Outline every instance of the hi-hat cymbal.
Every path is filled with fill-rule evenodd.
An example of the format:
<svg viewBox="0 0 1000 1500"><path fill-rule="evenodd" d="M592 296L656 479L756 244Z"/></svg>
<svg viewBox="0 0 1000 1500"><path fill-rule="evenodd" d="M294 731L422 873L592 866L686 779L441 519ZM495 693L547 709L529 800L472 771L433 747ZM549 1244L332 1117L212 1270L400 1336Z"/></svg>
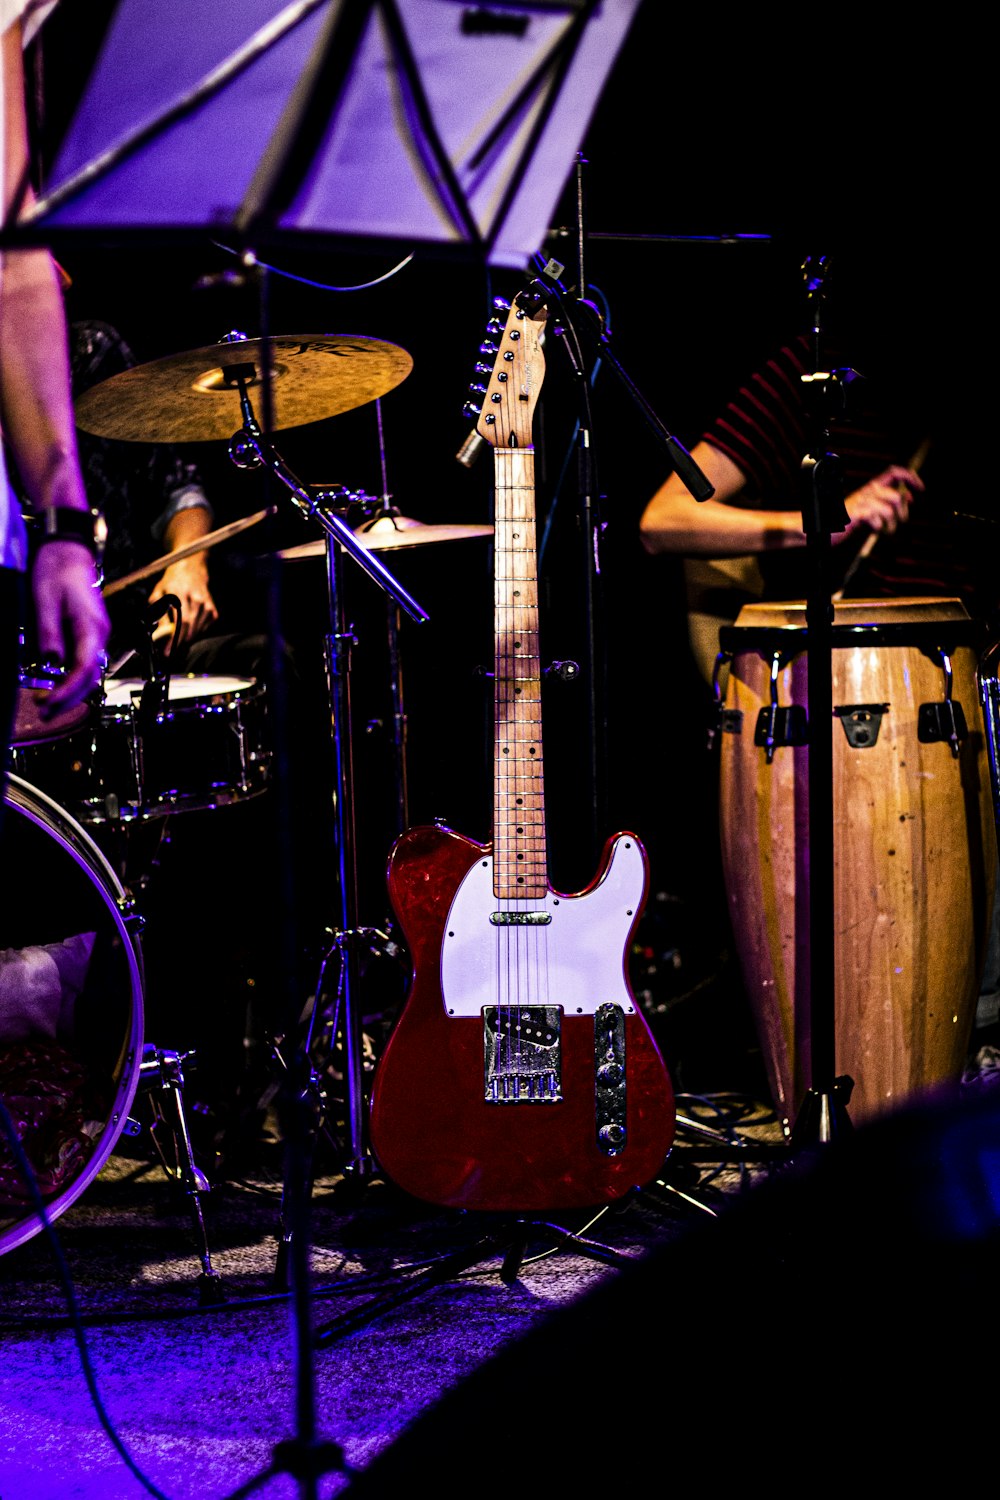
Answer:
<svg viewBox="0 0 1000 1500"><path fill-rule="evenodd" d="M246 371L248 392L258 424L263 428L266 414L259 408L263 378L263 340L227 341L145 363L108 378L82 394L75 403L75 420L81 430L99 437L148 443L228 440L244 425L234 367ZM402 382L412 369L412 357L400 347L367 336L333 335L284 335L271 338L270 381L273 405L272 429L284 429L335 416L382 396Z"/></svg>
<svg viewBox="0 0 1000 1500"><path fill-rule="evenodd" d="M490 525L466 524L424 524L417 520L400 515L381 515L354 528L354 533L364 550L379 551L492 535L494 528ZM288 548L276 554L283 560L295 560L325 556L326 540L321 538Z"/></svg>

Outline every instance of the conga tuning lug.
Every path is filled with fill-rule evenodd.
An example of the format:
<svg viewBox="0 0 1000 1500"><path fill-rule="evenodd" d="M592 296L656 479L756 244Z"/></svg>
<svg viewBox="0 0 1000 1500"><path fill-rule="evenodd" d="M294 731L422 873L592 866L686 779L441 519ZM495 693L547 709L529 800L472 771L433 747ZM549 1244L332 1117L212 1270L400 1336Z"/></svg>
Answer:
<svg viewBox="0 0 1000 1500"><path fill-rule="evenodd" d="M808 723L805 706L798 705L761 707L758 715L754 739L755 745L766 748L770 756L775 748L799 746L808 744Z"/></svg>
<svg viewBox="0 0 1000 1500"><path fill-rule="evenodd" d="M918 740L923 743L948 741L951 745L953 755L957 756L959 744L968 734L967 725L962 705L958 700L947 699L940 702L927 702L918 706Z"/></svg>

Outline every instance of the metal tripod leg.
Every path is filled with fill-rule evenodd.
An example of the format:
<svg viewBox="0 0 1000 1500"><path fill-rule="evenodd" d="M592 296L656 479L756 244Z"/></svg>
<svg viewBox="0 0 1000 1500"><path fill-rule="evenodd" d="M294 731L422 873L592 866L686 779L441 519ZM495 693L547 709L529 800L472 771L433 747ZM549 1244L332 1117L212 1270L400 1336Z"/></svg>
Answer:
<svg viewBox="0 0 1000 1500"><path fill-rule="evenodd" d="M199 1301L203 1304L215 1304L226 1300L218 1276L212 1265L200 1195L209 1191L208 1180L195 1164L183 1101L183 1064L191 1055L159 1048L152 1044L145 1044L140 1068L139 1087L149 1096L153 1118L151 1133L154 1146L166 1174L181 1190L187 1198L199 1248L199 1257L202 1269L198 1284ZM165 1135L170 1136L171 1150L166 1149Z"/></svg>

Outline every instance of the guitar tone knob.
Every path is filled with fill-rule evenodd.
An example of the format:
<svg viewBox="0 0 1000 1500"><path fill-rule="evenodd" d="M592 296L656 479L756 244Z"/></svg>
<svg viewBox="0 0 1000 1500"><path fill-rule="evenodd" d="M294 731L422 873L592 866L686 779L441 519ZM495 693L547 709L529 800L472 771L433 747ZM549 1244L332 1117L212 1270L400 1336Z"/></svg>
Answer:
<svg viewBox="0 0 1000 1500"><path fill-rule="evenodd" d="M618 1086L624 1080L624 1070L621 1064L615 1061L610 1061L603 1064L598 1068L597 1075L599 1082L605 1085L613 1087Z"/></svg>

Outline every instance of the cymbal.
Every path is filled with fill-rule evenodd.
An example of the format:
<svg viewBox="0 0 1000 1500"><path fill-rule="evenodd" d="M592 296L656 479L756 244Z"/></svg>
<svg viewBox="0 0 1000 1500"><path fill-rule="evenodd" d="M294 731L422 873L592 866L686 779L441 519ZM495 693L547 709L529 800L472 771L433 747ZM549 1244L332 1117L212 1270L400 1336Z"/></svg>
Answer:
<svg viewBox="0 0 1000 1500"><path fill-rule="evenodd" d="M103 438L151 443L229 440L243 425L239 394L231 367L252 367L246 384L258 424L265 425L259 397L263 378L263 340L227 341L154 360L114 375L83 393L75 403L75 423L84 432ZM400 384L412 370L412 357L401 347L363 335L289 335L271 338L272 429L284 429L335 416L380 397Z"/></svg>
<svg viewBox="0 0 1000 1500"><path fill-rule="evenodd" d="M354 533L364 550L382 551L427 544L493 535L494 528L490 525L464 524L424 524L417 520L400 515L381 515L354 528ZM325 556L326 541L322 538L288 548L276 554L282 561Z"/></svg>

